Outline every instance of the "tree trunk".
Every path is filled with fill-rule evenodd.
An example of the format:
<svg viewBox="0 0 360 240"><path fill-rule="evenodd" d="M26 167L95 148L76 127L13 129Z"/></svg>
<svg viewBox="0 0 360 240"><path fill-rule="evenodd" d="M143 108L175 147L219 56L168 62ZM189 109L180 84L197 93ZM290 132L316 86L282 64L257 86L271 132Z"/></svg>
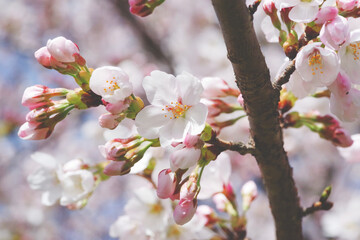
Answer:
<svg viewBox="0 0 360 240"><path fill-rule="evenodd" d="M212 0L213 5L221 26L228 53L228 57L232 64L235 74L237 84L242 94L250 125L250 129L251 135L254 141L257 154L255 156L261 171L268 196L272 213L275 221L276 229L276 235L278 240L302 240L302 209L300 206L298 194L292 175L292 169L289 164L286 152L284 151L283 142L282 129L280 128L277 107L279 99L279 90L272 87L269 72L256 37L251 18L248 8L243 0Z"/></svg>

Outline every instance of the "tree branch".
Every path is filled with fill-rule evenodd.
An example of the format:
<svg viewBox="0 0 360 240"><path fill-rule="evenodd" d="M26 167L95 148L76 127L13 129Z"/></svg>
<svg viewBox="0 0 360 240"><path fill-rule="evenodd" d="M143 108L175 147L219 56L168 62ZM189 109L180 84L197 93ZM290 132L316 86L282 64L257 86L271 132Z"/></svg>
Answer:
<svg viewBox="0 0 360 240"><path fill-rule="evenodd" d="M239 143L235 143L219 139L220 138L214 138L210 143L214 145L214 147L219 148L220 152L227 150L235 151L241 154L242 155L248 154L248 153L254 156L256 155L256 149L250 144Z"/></svg>
<svg viewBox="0 0 360 240"><path fill-rule="evenodd" d="M284 70L278 78L274 81L273 85L274 89L281 90L281 86L289 81L291 75L295 70L295 59L290 62L290 63Z"/></svg>
<svg viewBox="0 0 360 240"><path fill-rule="evenodd" d="M317 211L324 210L329 210L333 207L333 203L328 201L323 202L317 201L319 202L316 202L311 206L303 210L303 214L302 212L303 217L304 217Z"/></svg>
<svg viewBox="0 0 360 240"><path fill-rule="evenodd" d="M160 41L154 38L142 24L135 18L138 18L130 13L129 8L128 0L112 0L117 9L122 16L127 19L133 30L138 34L144 48L150 53L157 59L168 67L168 73L174 74L173 60L161 47Z"/></svg>
<svg viewBox="0 0 360 240"><path fill-rule="evenodd" d="M221 26L228 52L228 57L232 64L235 74L237 83L243 96L245 105L245 109L249 118L250 130L257 151L256 158L262 173L276 227L277 240L302 240L302 210L300 206L296 187L292 175L292 169L289 164L286 153L283 148L283 141L282 132L279 124L277 106L279 99L279 91L273 88L268 70L253 28L250 14L244 0L212 0L213 5Z"/></svg>

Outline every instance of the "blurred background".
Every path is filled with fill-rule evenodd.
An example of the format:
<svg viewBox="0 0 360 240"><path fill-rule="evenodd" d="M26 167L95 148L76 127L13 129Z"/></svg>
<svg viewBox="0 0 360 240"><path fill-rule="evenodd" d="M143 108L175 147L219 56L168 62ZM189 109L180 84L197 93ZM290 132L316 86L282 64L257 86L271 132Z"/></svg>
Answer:
<svg viewBox="0 0 360 240"><path fill-rule="evenodd" d="M216 17L209 0L168 0L151 15L145 18L135 17L129 13L127 0L76 0L0 0L0 159L0 240L21 239L31 240L48 239L113 239L108 235L109 227L123 212L130 176L114 177L98 186L85 209L72 211L60 206L46 207L40 204L41 193L30 189L26 179L38 166L30 157L31 153L38 151L50 154L60 161L65 162L75 158L80 158L89 163L104 161L96 146L105 144L104 131L97 123L97 117L106 110L101 107L84 111L75 111L57 126L49 139L40 141L23 141L17 137L18 128L24 121L28 109L20 104L24 89L37 83L51 87L77 87L72 78L44 68L34 59L34 52L46 44L48 39L63 36L77 43L88 66L94 68L106 65L119 65L129 74L137 95L143 95L141 81L151 70L158 69L174 74L186 71L200 78L208 76L221 77L234 86L234 76L229 62L226 57L226 51ZM303 127L299 129L288 129L284 131L286 149L289 154L302 205L306 207L317 201L323 189L328 185L333 184L333 192L330 198L335 204L330 212L318 212L304 219L304 229L305 239L314 240L336 239L353 240L360 239L360 164L348 161L341 156L337 148ZM260 194L248 213L248 236L255 240L275 240L273 223L257 165L252 157L232 154L232 176L234 188L238 194L243 183L251 179L255 181L260 189ZM286 58L278 44L267 42L260 26L265 16L260 7L253 21L273 78ZM223 139L248 141L249 136L247 119L243 119L234 125L222 130ZM317 110L324 114L329 113L328 99L307 98L296 103L295 109L302 112ZM354 134L360 131L359 122L343 125L346 129Z"/></svg>

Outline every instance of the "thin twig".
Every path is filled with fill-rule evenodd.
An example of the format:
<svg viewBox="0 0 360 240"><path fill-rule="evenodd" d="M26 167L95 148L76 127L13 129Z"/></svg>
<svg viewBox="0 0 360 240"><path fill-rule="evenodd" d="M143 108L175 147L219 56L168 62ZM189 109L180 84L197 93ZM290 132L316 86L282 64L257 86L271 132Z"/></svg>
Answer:
<svg viewBox="0 0 360 240"><path fill-rule="evenodd" d="M290 62L290 63L284 70L279 77L275 80L273 84L273 88L279 90L279 91L281 90L281 86L289 81L290 77L295 70L295 59Z"/></svg>
<svg viewBox="0 0 360 240"><path fill-rule="evenodd" d="M257 10L258 6L260 5L261 1L257 0L255 2L248 6L249 11L251 16L251 20L253 20L253 16Z"/></svg>
<svg viewBox="0 0 360 240"><path fill-rule="evenodd" d="M228 141L223 140L218 138L215 138L213 141L214 146L218 147L222 149L222 151L227 150L235 151L243 155L248 154L256 155L256 150L254 146L250 143L249 144L239 143L235 143Z"/></svg>
<svg viewBox="0 0 360 240"><path fill-rule="evenodd" d="M302 216L304 217L317 211L324 210L329 210L333 207L333 203L328 201L323 202L317 201L319 202L315 202L312 206L307 208L303 210Z"/></svg>

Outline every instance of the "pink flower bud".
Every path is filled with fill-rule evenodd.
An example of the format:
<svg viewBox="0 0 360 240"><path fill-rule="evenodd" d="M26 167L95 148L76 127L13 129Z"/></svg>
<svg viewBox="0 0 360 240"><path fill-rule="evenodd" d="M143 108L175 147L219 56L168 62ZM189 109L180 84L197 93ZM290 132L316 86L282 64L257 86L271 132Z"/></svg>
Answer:
<svg viewBox="0 0 360 240"><path fill-rule="evenodd" d="M125 155L127 151L125 146L119 141L121 139L114 139L109 141L104 145L99 146L100 153L108 160L118 161L119 160Z"/></svg>
<svg viewBox="0 0 360 240"><path fill-rule="evenodd" d="M130 170L130 168L125 168L126 164L126 162L124 161L111 161L104 169L103 173L106 175L110 176L123 175L129 172Z"/></svg>
<svg viewBox="0 0 360 240"><path fill-rule="evenodd" d="M47 102L44 102L49 99L44 95L49 91L49 88L45 86L41 85L35 85L25 89L22 99L22 105L29 107L31 109L38 107L40 105L41 106L45 104L45 106Z"/></svg>
<svg viewBox="0 0 360 240"><path fill-rule="evenodd" d="M327 7L322 7L318 12L315 18L315 23L318 24L323 24L328 21L332 21L334 19L338 16L338 9L335 7L329 6Z"/></svg>
<svg viewBox="0 0 360 240"><path fill-rule="evenodd" d="M118 115L114 115L110 113L105 113L100 116L98 120L99 121L99 125L103 128L114 129L118 126L119 122L117 119L120 117Z"/></svg>
<svg viewBox="0 0 360 240"><path fill-rule="evenodd" d="M22 105L26 106L30 108L30 110L41 107L54 105L54 103L50 98L52 97L66 95L68 91L66 89L60 88L52 89L42 85L35 85L25 89L22 99Z"/></svg>
<svg viewBox="0 0 360 240"><path fill-rule="evenodd" d="M231 201L235 201L236 196L235 195L234 190L233 192L233 188L231 184L231 183L226 183L228 184L223 184L223 193L227 198L228 199Z"/></svg>
<svg viewBox="0 0 360 240"><path fill-rule="evenodd" d="M25 122L20 128L18 132L18 136L23 139L26 140L40 140L45 139L51 135L52 129L48 127L40 127L41 123L35 122Z"/></svg>
<svg viewBox="0 0 360 240"><path fill-rule="evenodd" d="M338 7L340 11L350 11L352 10L357 6L358 2L357 0L336 0L337 6Z"/></svg>
<svg viewBox="0 0 360 240"><path fill-rule="evenodd" d="M322 42L328 47L335 50L338 50L340 46L347 42L348 41L350 37L350 33L349 26L347 19L341 16L337 16L337 17L332 20L333 21L327 22L325 23L322 28L319 35Z"/></svg>
<svg viewBox="0 0 360 240"><path fill-rule="evenodd" d="M127 109L128 109L129 105L129 101L130 100L126 99L123 101L119 101L115 103L111 103L105 102L106 110L111 113L116 115L121 113Z"/></svg>
<svg viewBox="0 0 360 240"><path fill-rule="evenodd" d="M183 225L191 220L195 213L196 212L197 202L196 200L186 199L181 199L177 206L175 207L173 215L174 217L175 222L179 225Z"/></svg>
<svg viewBox="0 0 360 240"><path fill-rule="evenodd" d="M149 6L151 2L155 2L154 1L140 0L129 0L130 10L131 13L138 16L143 17L150 15L153 12L154 8L154 7Z"/></svg>
<svg viewBox="0 0 360 240"><path fill-rule="evenodd" d="M47 48L49 52L53 58L60 62L67 63L75 62L75 55L79 55L79 49L77 45L70 40L67 39L61 36L54 39L49 39L47 43Z"/></svg>
<svg viewBox="0 0 360 240"><path fill-rule="evenodd" d="M174 174L170 174L172 173L170 169L164 169L159 173L158 178L157 196L162 199L164 199L168 198L173 195L176 185L176 181L174 181Z"/></svg>
<svg viewBox="0 0 360 240"><path fill-rule="evenodd" d="M267 0L263 1L263 9L266 14L270 16L277 12L277 10L275 6L275 4L273 0Z"/></svg>
<svg viewBox="0 0 360 240"><path fill-rule="evenodd" d="M220 211L225 212L226 210L226 205L230 203L229 201L224 194L220 193L213 195L212 200L213 200L215 204L217 209Z"/></svg>
<svg viewBox="0 0 360 240"><path fill-rule="evenodd" d="M199 188L197 185L197 178L190 176L189 180L185 183L182 186L180 190L180 199L194 199L199 190Z"/></svg>
<svg viewBox="0 0 360 240"><path fill-rule="evenodd" d="M34 55L38 62L43 66L47 68L51 68L51 64L50 61L51 55L48 50L47 47L42 47L34 53Z"/></svg>
<svg viewBox="0 0 360 240"><path fill-rule="evenodd" d="M257 188L256 184L252 181L247 181L243 186L241 191L243 202L243 210L245 211L249 209L250 205L252 202L257 196Z"/></svg>
<svg viewBox="0 0 360 240"><path fill-rule="evenodd" d="M351 135L344 129L339 128L334 131L333 139L332 142L336 145L342 147L349 147L353 144L353 140L351 139Z"/></svg>

